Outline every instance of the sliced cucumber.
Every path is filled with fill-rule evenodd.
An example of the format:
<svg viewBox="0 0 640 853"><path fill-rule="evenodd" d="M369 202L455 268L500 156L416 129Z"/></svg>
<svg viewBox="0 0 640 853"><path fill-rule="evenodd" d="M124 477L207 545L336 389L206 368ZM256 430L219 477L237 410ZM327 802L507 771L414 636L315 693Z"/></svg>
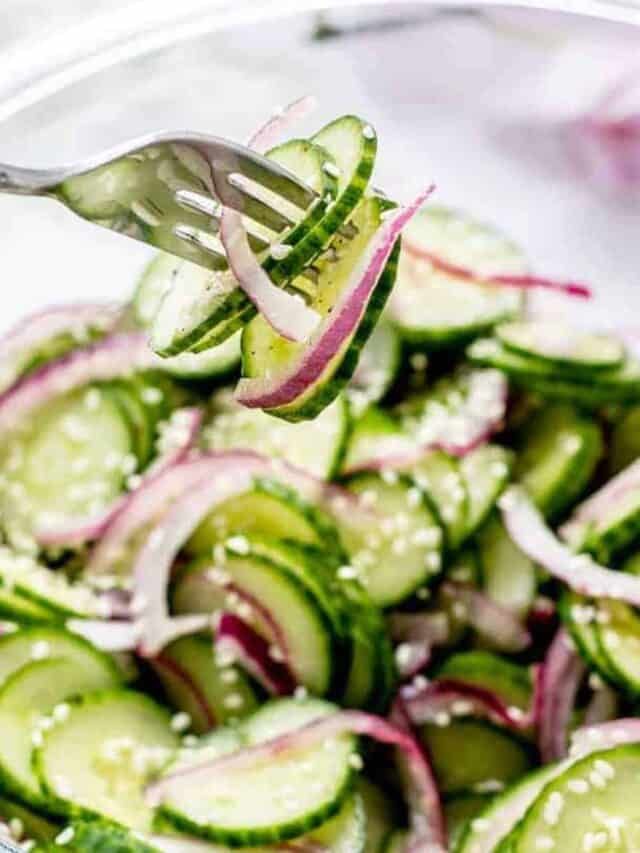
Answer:
<svg viewBox="0 0 640 853"><path fill-rule="evenodd" d="M580 496L590 481L603 450L603 442L600 428L594 420L579 414L569 405L557 404L545 408L528 423L519 437L514 476L524 487L540 509L549 518L556 518L569 508Z"/></svg>
<svg viewBox="0 0 640 853"><path fill-rule="evenodd" d="M166 647L150 663L161 681L169 703L176 711L188 714L191 729L199 735L240 716L251 713L257 705L257 697L243 672L231 664L223 666L216 656L213 642L210 638L199 636L188 636L175 641Z"/></svg>
<svg viewBox="0 0 640 853"><path fill-rule="evenodd" d="M560 612L563 622L568 629L576 647L587 664L593 668L611 684L618 685L618 677L601 648L597 637L598 603L568 591L560 599Z"/></svg>
<svg viewBox="0 0 640 853"><path fill-rule="evenodd" d="M535 564L515 545L506 530L499 516L493 516L478 533L477 544L482 570L483 586L489 597L500 605L521 615L526 614L536 594L537 581Z"/></svg>
<svg viewBox="0 0 640 853"><path fill-rule="evenodd" d="M320 696L330 691L337 661L333 653L336 641L329 613L314 593L320 579L312 578L307 566L300 560L292 567L261 552L259 543L240 537L242 553L235 553L233 539L224 555L220 553L217 564L205 556L186 567L177 580L172 599L176 613L213 612L226 609L235 612L278 647L284 655L298 682Z"/></svg>
<svg viewBox="0 0 640 853"><path fill-rule="evenodd" d="M404 600L439 574L442 567L442 533L435 516L425 503L420 492L406 479L394 477L390 483L374 474L357 476L349 482L349 489L360 496L371 506L373 513L354 515L346 511L338 520L341 537L351 561L373 602L379 606L389 606Z"/></svg>
<svg viewBox="0 0 640 853"><path fill-rule="evenodd" d="M531 699L532 689L530 676L524 667L496 654L486 651L474 650L455 653L446 659L438 671L438 677L455 679L487 689L499 696L507 705L516 707L523 711L529 710Z"/></svg>
<svg viewBox="0 0 640 853"><path fill-rule="evenodd" d="M41 741L44 724L51 725L56 718L46 718L61 703L83 692L116 687L119 680L114 677L111 665L96 666L99 659L96 655L92 666L78 667L76 662L69 658L55 658L33 661L25 665L7 678L0 690L0 724L5 739L0 756L0 776L3 788L12 795L28 803L55 814L57 810L41 792L40 785L31 767L32 748ZM69 707L63 705L67 714Z"/></svg>
<svg viewBox="0 0 640 853"><path fill-rule="evenodd" d="M625 358L624 348L619 340L606 335L583 332L567 324L545 320L530 320L501 324L496 331L497 337L508 349L534 359L570 370L591 375L592 371L613 369L620 366Z"/></svg>
<svg viewBox="0 0 640 853"><path fill-rule="evenodd" d="M609 440L608 456L609 472L613 475L621 471L637 459L640 455L640 407L634 407L623 413L622 418L614 424Z"/></svg>
<svg viewBox="0 0 640 853"><path fill-rule="evenodd" d="M465 537L468 527L468 497L465 480L455 459L444 452L436 450L425 456L410 472L411 477L424 493L428 502L436 514L444 530L447 544L451 550L457 549Z"/></svg>
<svg viewBox="0 0 640 853"><path fill-rule="evenodd" d="M513 459L512 454L504 448L497 445L488 444L474 450L460 460L459 469L465 483L468 499L466 538L473 536L487 518L509 480Z"/></svg>
<svg viewBox="0 0 640 853"><path fill-rule="evenodd" d="M321 377L291 402L281 407L269 409L270 413L287 420L297 421L313 419L331 403L352 377L356 368L361 351L374 329L394 282L398 247L396 246L373 292L356 328L325 367ZM332 243L332 252L318 260L317 294L310 304L324 319L331 313L359 263L368 244L380 225L385 203L377 197L363 199L349 223L357 230L354 236L336 235ZM303 356L305 344L289 342L278 335L262 316L257 316L245 327L242 338L243 374L246 378L256 379L268 377L275 380L279 374L283 374Z"/></svg>
<svg viewBox="0 0 640 853"><path fill-rule="evenodd" d="M606 662L606 669L614 675L615 682L631 695L640 694L640 618L635 610L624 603L608 599L598 600L594 625L595 638L599 651Z"/></svg>
<svg viewBox="0 0 640 853"><path fill-rule="evenodd" d="M24 842L33 841L45 844L53 840L60 830L59 826L51 820L21 804L5 797L0 797L0 817L10 826L15 826L18 830L15 834L17 841Z"/></svg>
<svg viewBox="0 0 640 853"><path fill-rule="evenodd" d="M403 830L395 830L389 837L384 847L384 853L405 853L409 837L408 831Z"/></svg>
<svg viewBox="0 0 640 853"><path fill-rule="evenodd" d="M176 781L168 790L159 809L161 815L177 829L212 841L241 846L275 843L307 833L338 812L348 793L352 779L351 763L356 744L352 736L342 735L317 746L289 754L285 752L250 769L192 782L187 777ZM292 730L334 711L334 706L317 700L287 700L270 702L235 730L220 730L205 740L201 748L209 756L260 743ZM201 760L200 749L182 750L176 764L177 768Z"/></svg>
<svg viewBox="0 0 640 853"><path fill-rule="evenodd" d="M471 270L479 276L495 274L520 274L526 272L526 264L519 248L493 229L451 209L429 205L405 230L407 245L402 252L397 286L394 292L391 305L392 316L402 336L410 342L433 348L460 344L486 332L499 322L519 314L523 305L522 293L516 290L453 276L435 267L426 257L420 259L419 252L430 254L449 264Z"/></svg>
<svg viewBox="0 0 640 853"><path fill-rule="evenodd" d="M401 355L401 342L398 334L390 322L383 318L376 326L361 353L357 368L347 388L347 396L355 414L360 415L367 407L380 401L390 388L400 367Z"/></svg>
<svg viewBox="0 0 640 853"><path fill-rule="evenodd" d="M86 673L87 678L98 678L108 669L111 679L118 683L122 680L119 671L113 660L82 638L77 635L55 627L34 626L24 628L0 637L0 686L14 673L32 661L51 658L62 658L73 662L78 672Z"/></svg>
<svg viewBox="0 0 640 853"><path fill-rule="evenodd" d="M122 414L109 396L94 389L86 389L53 401L29 426L26 432L6 442L0 456L4 479L0 495L0 516L6 533L12 543L20 548L35 526L49 526L65 519L100 513L122 490L132 452L131 435Z"/></svg>
<svg viewBox="0 0 640 853"><path fill-rule="evenodd" d="M356 789L362 801L366 818L366 841L363 853L382 853L385 841L395 826L395 812L388 794L367 779L361 777L357 784Z"/></svg>
<svg viewBox="0 0 640 853"><path fill-rule="evenodd" d="M600 562L607 563L614 557L630 547L640 536L640 489L633 488L613 497L610 503L599 515L597 520L588 524L585 529L581 549L592 553Z"/></svg>
<svg viewBox="0 0 640 853"><path fill-rule="evenodd" d="M302 499L297 493L275 481L257 480L252 491L228 500L200 525L187 544L186 549L191 554L209 553L216 544L224 541L234 534L292 540L306 545L319 546L326 542L330 545L332 537L336 537L336 530L330 518L315 506Z"/></svg>
<svg viewBox="0 0 640 853"><path fill-rule="evenodd" d="M517 779L530 769L533 763L531 746L508 731L497 727L485 721L468 718L457 718L442 726L429 724L421 728L421 737L429 751L440 790L447 794L470 792L486 792L491 786L495 790ZM455 761L450 760L455 754Z"/></svg>
<svg viewBox="0 0 640 853"><path fill-rule="evenodd" d="M491 798L490 794L472 794L460 794L449 798L444 804L444 811L449 845L449 849L456 850L459 842L467 830L471 822L487 805Z"/></svg>
<svg viewBox="0 0 640 853"><path fill-rule="evenodd" d="M212 398L210 407L211 417L203 432L203 440L206 448L212 450L248 448L276 458L282 458L322 478L331 478L339 470L345 451L350 425L349 407L345 398L340 396L311 422L303 424L292 424L271 417L259 409L248 409L235 403L230 393L222 391Z"/></svg>
<svg viewBox="0 0 640 853"><path fill-rule="evenodd" d="M35 624L46 624L58 621L58 617L52 611L33 602L11 589L0 587L0 619L24 625Z"/></svg>
<svg viewBox="0 0 640 853"><path fill-rule="evenodd" d="M540 853L540 838L548 839L552 850L561 850L567 853L582 853L591 845L591 849L633 851L640 845L635 808L640 766L640 744L630 744L594 753L576 762L546 785L529 809L516 830L512 846L515 853ZM574 784L585 781L590 785L587 792L583 793L583 785Z"/></svg>
<svg viewBox="0 0 640 853"><path fill-rule="evenodd" d="M170 714L144 695L133 691L119 690L88 694L72 705L66 719L44 733L43 743L34 750L34 766L49 802L63 815L106 816L139 831L149 831L153 815L143 799L144 787L162 768L172 756L179 743L178 735L172 731Z"/></svg>
<svg viewBox="0 0 640 853"><path fill-rule="evenodd" d="M399 452L407 446L407 439L398 421L385 411L372 404L362 412L355 420L349 435L349 439L343 465L344 471L348 472L358 468L373 460L379 460L381 452L389 453L397 445Z"/></svg>

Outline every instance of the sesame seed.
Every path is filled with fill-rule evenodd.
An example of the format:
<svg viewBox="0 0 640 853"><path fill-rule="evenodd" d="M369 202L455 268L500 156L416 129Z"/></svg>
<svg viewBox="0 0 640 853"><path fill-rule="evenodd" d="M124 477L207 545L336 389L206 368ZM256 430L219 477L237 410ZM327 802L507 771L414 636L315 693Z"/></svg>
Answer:
<svg viewBox="0 0 640 853"><path fill-rule="evenodd" d="M190 727L192 721L190 715L186 712L178 712L171 718L171 727L174 732L183 732Z"/></svg>
<svg viewBox="0 0 640 853"><path fill-rule="evenodd" d="M542 851L550 851L554 849L555 845L555 841L549 836L539 836L536 840L535 845L536 849Z"/></svg>
<svg viewBox="0 0 640 853"><path fill-rule="evenodd" d="M61 845L65 845L69 843L74 839L75 832L72 826L68 826L58 834L55 838L55 843Z"/></svg>
<svg viewBox="0 0 640 853"><path fill-rule="evenodd" d="M241 694L233 693L225 697L224 702L225 707L231 710L237 710L241 708L244 704L244 698Z"/></svg>
<svg viewBox="0 0 640 853"><path fill-rule="evenodd" d="M588 793L589 789L589 785L587 781L582 779L572 779L567 783L567 787L570 792L577 794L584 794Z"/></svg>
<svg viewBox="0 0 640 853"><path fill-rule="evenodd" d="M369 124L365 124L362 130L362 134L365 139L371 140L376 137L376 133L373 127Z"/></svg>
<svg viewBox="0 0 640 853"><path fill-rule="evenodd" d="M226 541L226 545L229 550L240 555L247 555L250 551L250 544L248 540L245 536L238 535L230 538Z"/></svg>
<svg viewBox="0 0 640 853"><path fill-rule="evenodd" d="M34 643L31 648L31 657L33 661L42 660L48 658L51 652L50 644L47 641L41 640Z"/></svg>
<svg viewBox="0 0 640 853"><path fill-rule="evenodd" d="M335 178L339 178L341 173L339 168L333 163L329 161L325 161L322 166L323 171L328 175Z"/></svg>
<svg viewBox="0 0 640 853"><path fill-rule="evenodd" d="M348 761L351 768L359 771L363 769L364 763L361 757L358 753L352 753L349 757Z"/></svg>
<svg viewBox="0 0 640 853"><path fill-rule="evenodd" d="M476 818L471 822L471 826L474 832L479 833L483 833L489 830L491 825L490 821L484 818Z"/></svg>

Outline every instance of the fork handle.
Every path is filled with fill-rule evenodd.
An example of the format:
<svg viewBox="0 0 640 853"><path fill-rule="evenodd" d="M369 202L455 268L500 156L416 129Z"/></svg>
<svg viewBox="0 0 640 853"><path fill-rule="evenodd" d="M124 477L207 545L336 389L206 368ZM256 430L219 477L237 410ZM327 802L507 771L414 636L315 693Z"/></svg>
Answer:
<svg viewBox="0 0 640 853"><path fill-rule="evenodd" d="M51 185L51 173L46 171L12 166L6 164L0 163L0 193L5 193L27 195L39 195L45 192L47 187Z"/></svg>

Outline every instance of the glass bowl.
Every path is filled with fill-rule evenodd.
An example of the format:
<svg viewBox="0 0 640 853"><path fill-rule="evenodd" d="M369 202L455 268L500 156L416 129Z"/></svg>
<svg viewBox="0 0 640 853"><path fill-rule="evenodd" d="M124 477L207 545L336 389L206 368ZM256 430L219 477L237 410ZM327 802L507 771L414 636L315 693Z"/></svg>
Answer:
<svg viewBox="0 0 640 853"><path fill-rule="evenodd" d="M277 106L310 91L319 96L320 108L301 133L344 111L364 115L377 127L381 142L376 181L392 196L403 200L427 182L436 181L438 201L460 207L502 228L525 248L536 272L589 282L601 298L590 304L562 304L589 322L612 323L640 306L638 204L630 193L614 192L577 167L569 131L615 81L635 65L640 8L631 3L580 2L581 14L541 9L419 3L339 4L265 1L225 3L93 2L90 14L80 0L59 0L54 21L42 0L5 0L0 18L0 160L23 165L55 165L152 129L192 129L242 139ZM124 298L150 253L145 247L83 223L54 201L0 196L1 327L41 304L79 298Z"/></svg>

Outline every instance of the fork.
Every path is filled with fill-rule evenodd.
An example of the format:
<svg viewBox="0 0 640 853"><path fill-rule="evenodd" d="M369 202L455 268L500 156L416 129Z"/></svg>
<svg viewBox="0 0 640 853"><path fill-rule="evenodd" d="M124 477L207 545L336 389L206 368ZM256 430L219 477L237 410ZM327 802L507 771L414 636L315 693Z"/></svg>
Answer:
<svg viewBox="0 0 640 853"><path fill-rule="evenodd" d="M0 163L0 192L50 197L58 200L84 219L214 270L226 269L227 261L218 234L220 215L224 205L242 213L252 247L260 252L278 240L278 235L302 219L318 198L316 193L283 167L242 145L218 137L200 134L160 132L130 141L96 156L64 167L45 169L28 169Z"/></svg>

